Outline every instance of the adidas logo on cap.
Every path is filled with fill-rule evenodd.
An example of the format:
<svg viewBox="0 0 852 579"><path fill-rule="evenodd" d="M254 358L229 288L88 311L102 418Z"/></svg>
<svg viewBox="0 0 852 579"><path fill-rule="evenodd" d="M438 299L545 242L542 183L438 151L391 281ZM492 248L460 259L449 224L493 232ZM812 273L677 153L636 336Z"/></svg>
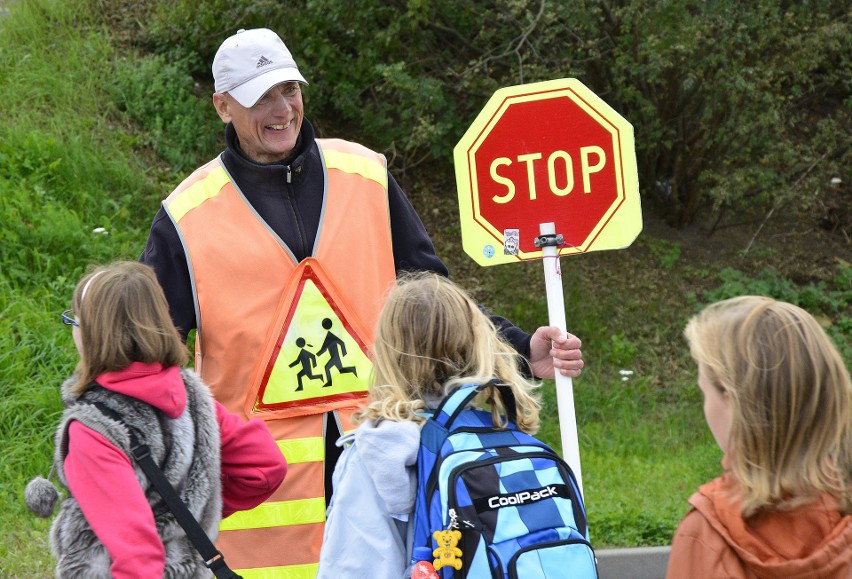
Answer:
<svg viewBox="0 0 852 579"><path fill-rule="evenodd" d="M267 65L272 64L273 64L273 61L269 59L264 56L261 56L256 65L256 68L260 68Z"/></svg>

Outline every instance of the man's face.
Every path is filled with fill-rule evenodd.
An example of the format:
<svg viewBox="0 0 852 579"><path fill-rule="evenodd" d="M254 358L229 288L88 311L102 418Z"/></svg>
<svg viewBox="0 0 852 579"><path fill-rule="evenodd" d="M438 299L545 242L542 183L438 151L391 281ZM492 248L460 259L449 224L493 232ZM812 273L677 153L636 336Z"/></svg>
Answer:
<svg viewBox="0 0 852 579"><path fill-rule="evenodd" d="M304 113L300 85L296 82L286 82L274 86L250 108L243 107L231 95L216 92L213 96L214 105L223 122L231 122L235 128L241 148L245 155L257 163L272 163L286 158L294 149L300 130Z"/></svg>

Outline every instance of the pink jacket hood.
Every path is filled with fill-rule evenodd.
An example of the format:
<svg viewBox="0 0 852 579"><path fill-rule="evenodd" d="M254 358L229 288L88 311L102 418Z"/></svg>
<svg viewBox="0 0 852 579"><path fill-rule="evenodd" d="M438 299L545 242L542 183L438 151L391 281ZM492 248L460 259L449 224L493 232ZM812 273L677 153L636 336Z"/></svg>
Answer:
<svg viewBox="0 0 852 579"><path fill-rule="evenodd" d="M170 418L176 418L182 414L186 406L186 391L178 365L165 368L159 363L148 364L141 362L133 362L126 368L120 371L103 373L96 378L97 383L109 390L135 398L151 405L162 411ZM156 387L152 387L150 380L156 380Z"/></svg>

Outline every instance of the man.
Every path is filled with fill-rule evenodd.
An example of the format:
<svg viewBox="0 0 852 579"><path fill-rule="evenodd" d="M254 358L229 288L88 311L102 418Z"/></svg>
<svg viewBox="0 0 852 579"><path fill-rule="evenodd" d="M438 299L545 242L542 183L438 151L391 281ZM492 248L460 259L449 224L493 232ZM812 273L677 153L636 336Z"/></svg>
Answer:
<svg viewBox="0 0 852 579"><path fill-rule="evenodd" d="M244 576L313 577L317 567L331 472L339 452L333 444L343 431L352 430L351 415L365 395L371 365L368 353L383 297L401 271L428 270L447 275L417 214L387 169L385 157L354 143L332 139L316 139L313 127L304 117L301 84L307 84L283 41L270 29L240 30L222 43L213 61L214 107L226 126L227 150L185 179L165 201L155 218L141 260L154 266L167 297L175 323L184 334L196 328L196 366L218 400L230 410L264 418L290 464L288 480L264 505L224 521L219 544L230 564ZM539 328L531 337L502 318L492 317L505 337L529 362L534 375L550 378L556 367L569 376L578 376L583 365L579 340L552 327Z"/></svg>

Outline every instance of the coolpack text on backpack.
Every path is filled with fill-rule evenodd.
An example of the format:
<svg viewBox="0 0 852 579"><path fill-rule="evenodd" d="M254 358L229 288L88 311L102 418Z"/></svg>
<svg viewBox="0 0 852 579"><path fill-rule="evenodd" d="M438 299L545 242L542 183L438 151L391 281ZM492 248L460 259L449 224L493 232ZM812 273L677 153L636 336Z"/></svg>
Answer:
<svg viewBox="0 0 852 579"><path fill-rule="evenodd" d="M515 404L510 387L495 380L483 384L465 384L447 396L422 428L418 460L418 489L414 514L414 547L427 546L433 549L435 566L441 578L511 578L530 579L575 578L598 578L595 556L589 541L585 509L575 477L568 465L548 445L515 428ZM493 427L491 413L466 407L485 387L498 387L510 422L506 428Z"/></svg>

